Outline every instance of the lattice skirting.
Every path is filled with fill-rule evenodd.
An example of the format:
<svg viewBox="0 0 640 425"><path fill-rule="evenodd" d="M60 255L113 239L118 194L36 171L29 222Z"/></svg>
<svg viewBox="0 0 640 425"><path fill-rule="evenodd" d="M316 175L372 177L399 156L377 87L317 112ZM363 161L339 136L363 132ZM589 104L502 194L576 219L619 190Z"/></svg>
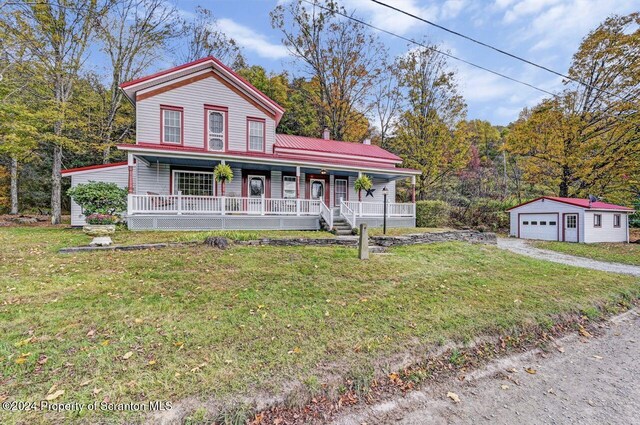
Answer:
<svg viewBox="0 0 640 425"><path fill-rule="evenodd" d="M319 217L299 217L229 216L167 215L136 215L128 217L128 226L130 230L213 230L217 229L234 230L319 230Z"/></svg>
<svg viewBox="0 0 640 425"><path fill-rule="evenodd" d="M398 228L415 227L415 218L411 217L391 217L387 219L387 228ZM358 227L362 223L366 223L368 227L383 227L383 217L361 217L356 219L356 223Z"/></svg>

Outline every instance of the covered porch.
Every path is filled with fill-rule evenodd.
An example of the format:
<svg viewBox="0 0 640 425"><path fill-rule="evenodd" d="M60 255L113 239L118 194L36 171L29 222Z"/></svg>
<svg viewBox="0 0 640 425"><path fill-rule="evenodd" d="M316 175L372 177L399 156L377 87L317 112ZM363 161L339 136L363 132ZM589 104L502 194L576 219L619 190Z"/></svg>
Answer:
<svg viewBox="0 0 640 425"><path fill-rule="evenodd" d="M129 189L127 214L129 226L132 230L154 229L178 230L235 229L303 229L316 230L322 228L332 229L336 220L346 221L351 228L365 222L372 226L381 226L385 211L383 188L387 191L386 217L388 227L415 227L415 203L395 203L396 181L414 177L408 173L402 174L391 168L387 170L356 169L338 165L326 164L282 163L243 158L203 158L151 153L130 153L128 164ZM223 186L213 179L213 168L220 163L230 165L234 179ZM361 173L370 176L374 185L369 197L363 192L360 200L353 184Z"/></svg>

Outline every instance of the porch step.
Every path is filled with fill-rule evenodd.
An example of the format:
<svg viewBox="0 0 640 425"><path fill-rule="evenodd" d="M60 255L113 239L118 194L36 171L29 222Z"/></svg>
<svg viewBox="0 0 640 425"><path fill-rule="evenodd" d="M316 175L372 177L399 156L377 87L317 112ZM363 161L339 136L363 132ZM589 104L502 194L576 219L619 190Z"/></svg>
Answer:
<svg viewBox="0 0 640 425"><path fill-rule="evenodd" d="M352 235L352 231L350 229L348 230L336 229L336 235L341 236L347 236Z"/></svg>

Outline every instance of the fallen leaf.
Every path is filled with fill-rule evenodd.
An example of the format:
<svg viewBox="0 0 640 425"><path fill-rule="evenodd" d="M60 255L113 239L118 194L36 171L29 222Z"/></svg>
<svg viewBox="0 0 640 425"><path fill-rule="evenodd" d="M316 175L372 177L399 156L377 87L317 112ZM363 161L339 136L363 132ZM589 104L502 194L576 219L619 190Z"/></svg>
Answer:
<svg viewBox="0 0 640 425"><path fill-rule="evenodd" d="M22 364L26 362L26 358L24 357L20 357L15 360L16 365L17 364Z"/></svg>
<svg viewBox="0 0 640 425"><path fill-rule="evenodd" d="M84 381L81 384L80 382L80 386L87 386L91 381L92 380L88 380Z"/></svg>
<svg viewBox="0 0 640 425"><path fill-rule="evenodd" d="M510 388L508 385L503 385L505 384L501 385L501 388L504 390L506 390Z"/></svg>
<svg viewBox="0 0 640 425"><path fill-rule="evenodd" d="M93 390L93 394L95 395L99 394L102 390L102 388L94 388Z"/></svg>
<svg viewBox="0 0 640 425"><path fill-rule="evenodd" d="M33 341L34 338L32 337L30 337L28 338L15 343L14 346L16 347L20 347L28 344Z"/></svg>
<svg viewBox="0 0 640 425"><path fill-rule="evenodd" d="M288 354L299 354L301 353L301 349L299 347L295 347L294 349L289 351Z"/></svg>
<svg viewBox="0 0 640 425"><path fill-rule="evenodd" d="M579 329L579 333L583 336L589 338L593 337L592 336L583 326L580 326Z"/></svg>
<svg viewBox="0 0 640 425"><path fill-rule="evenodd" d="M65 391L63 390L58 390L50 394L48 394L45 398L45 400L49 401L54 400L63 395Z"/></svg>
<svg viewBox="0 0 640 425"><path fill-rule="evenodd" d="M565 351L564 347L559 347L561 346L557 347L557 351L561 352L559 353L564 353Z"/></svg>
<svg viewBox="0 0 640 425"><path fill-rule="evenodd" d="M527 373L531 374L535 374L538 372L535 369L531 368L524 368Z"/></svg>
<svg viewBox="0 0 640 425"><path fill-rule="evenodd" d="M92 329L88 331L86 335L87 337L91 337L95 336L96 332L95 329Z"/></svg>
<svg viewBox="0 0 640 425"><path fill-rule="evenodd" d="M593 358L598 360L602 360L603 358L602 356L594 355Z"/></svg>
<svg viewBox="0 0 640 425"><path fill-rule="evenodd" d="M154 360L150 360L148 363L148 365L152 365L156 364L156 361Z"/></svg>
<svg viewBox="0 0 640 425"><path fill-rule="evenodd" d="M109 345L110 341L108 340L104 340L101 344L102 346L106 346Z"/></svg>
<svg viewBox="0 0 640 425"><path fill-rule="evenodd" d="M130 351L126 353L121 357L125 360L129 359L133 354L134 353Z"/></svg>
<svg viewBox="0 0 640 425"><path fill-rule="evenodd" d="M134 321L136 324L140 324L143 323L143 319L139 318L135 318L137 319L134 319Z"/></svg>
<svg viewBox="0 0 640 425"><path fill-rule="evenodd" d="M447 397L454 401L455 403L459 403L460 402L460 398L459 397L456 393L450 392L448 392L447 395Z"/></svg>

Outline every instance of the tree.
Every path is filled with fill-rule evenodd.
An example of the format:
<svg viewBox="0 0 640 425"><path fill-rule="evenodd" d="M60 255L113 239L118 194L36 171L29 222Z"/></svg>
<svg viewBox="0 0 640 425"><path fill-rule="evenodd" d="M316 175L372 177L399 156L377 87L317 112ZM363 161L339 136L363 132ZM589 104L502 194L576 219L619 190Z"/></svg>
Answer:
<svg viewBox="0 0 640 425"><path fill-rule="evenodd" d="M373 91L374 101L374 105L373 109L379 128L379 144L383 149L388 149L389 139L395 125L402 106L402 95L398 83L398 74L396 64L386 64Z"/></svg>
<svg viewBox="0 0 640 425"><path fill-rule="evenodd" d="M227 37L224 33L217 29L217 25L216 20L211 10L198 6L196 9L196 15L193 21L184 23L184 32L187 38L187 48L184 54L180 58L183 63L192 61L209 56L213 56L235 69L238 69L246 66L246 62L238 43L232 38Z"/></svg>
<svg viewBox="0 0 640 425"><path fill-rule="evenodd" d="M566 89L553 99L546 99L534 108L524 110L508 136L506 147L511 153L522 156L525 178L560 196L584 197L590 193L617 202L630 202L640 169L640 119L637 100L640 92L640 13L633 13L626 16L612 16L585 37L573 59L569 72L571 77L586 84L569 82Z"/></svg>
<svg viewBox="0 0 640 425"><path fill-rule="evenodd" d="M61 220L61 171L64 148L73 142L65 134L66 114L73 91L73 86L82 67L89 42L94 33L94 24L111 4L98 4L98 0L67 0L55 2L44 1L38 2L18 2L9 5L9 9L0 23L3 32L23 48L37 65L37 73L42 76L40 83L48 89L53 109L56 115L53 125L52 134L48 141L52 144L51 201L51 224L59 224Z"/></svg>
<svg viewBox="0 0 640 425"><path fill-rule="evenodd" d="M351 120L355 111L366 114L371 106L368 96L381 70L380 63L385 51L383 46L375 36L370 33L364 25L348 19L341 20L336 12L347 13L332 0L325 0L308 7L303 0L297 0L288 4L278 5L271 13L272 26L284 34L283 42L293 56L301 61L303 69L317 87L306 92L308 101L315 107L321 120L321 128L328 127L334 139L343 140L348 133L352 136L359 133L348 127L359 124Z"/></svg>
<svg viewBox="0 0 640 425"><path fill-rule="evenodd" d="M423 173L416 179L416 193L419 200L426 199L430 190L448 176L466 165L469 150L467 128L459 124L466 114L466 105L457 90L454 73L447 69L446 59L429 48L418 48L410 51L398 60L397 68L399 73L399 80L406 107L400 114L395 130L395 136L389 143L390 149L403 158L403 164L408 167L419 169Z"/></svg>
<svg viewBox="0 0 640 425"><path fill-rule="evenodd" d="M123 95L119 88L120 84L138 77L165 53L171 40L181 34L176 23L178 19L176 7L169 7L165 0L124 0L117 3L99 21L98 37L102 42L102 50L109 56L111 72L110 83L107 90L100 90L104 105L104 118L100 125L98 137L104 143L103 154L103 163L109 163L111 149L115 144L120 143L132 133L135 121L132 114L120 114L123 103Z"/></svg>

